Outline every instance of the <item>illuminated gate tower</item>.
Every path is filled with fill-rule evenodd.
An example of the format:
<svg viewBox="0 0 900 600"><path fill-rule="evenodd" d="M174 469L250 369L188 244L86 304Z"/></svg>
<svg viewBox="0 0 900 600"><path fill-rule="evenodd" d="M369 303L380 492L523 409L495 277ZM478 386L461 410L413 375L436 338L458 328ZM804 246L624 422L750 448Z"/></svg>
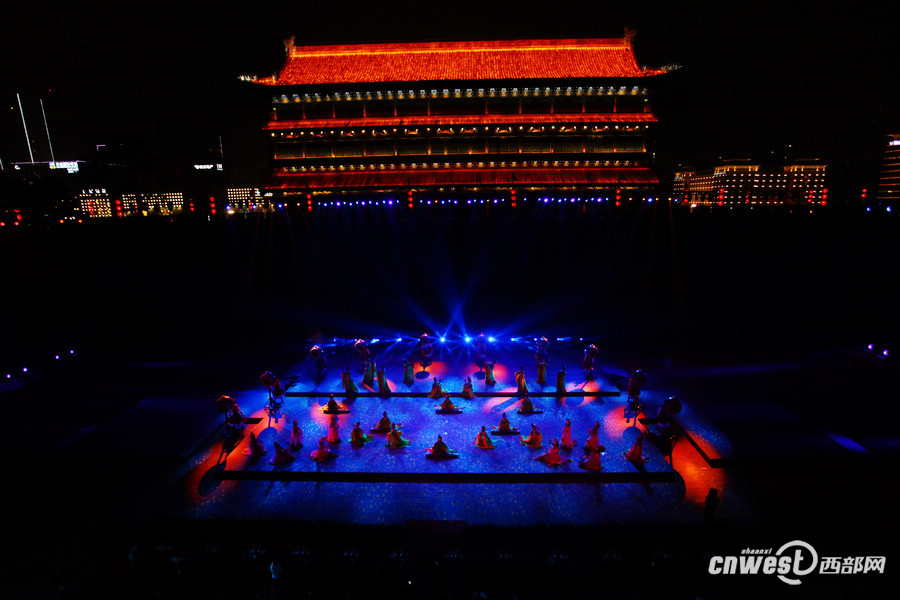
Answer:
<svg viewBox="0 0 900 600"><path fill-rule="evenodd" d="M458 197L518 191L521 197L532 191L594 191L596 195L649 191L659 182L650 168L647 144L649 129L657 121L649 104L647 80L666 71L639 68L632 51L631 34L621 39L576 39L310 46L300 47L287 40L287 59L278 76L255 81L273 94L268 130L274 145L274 171L266 189L286 195L299 194L317 200L334 195L401 196L411 193Z"/></svg>

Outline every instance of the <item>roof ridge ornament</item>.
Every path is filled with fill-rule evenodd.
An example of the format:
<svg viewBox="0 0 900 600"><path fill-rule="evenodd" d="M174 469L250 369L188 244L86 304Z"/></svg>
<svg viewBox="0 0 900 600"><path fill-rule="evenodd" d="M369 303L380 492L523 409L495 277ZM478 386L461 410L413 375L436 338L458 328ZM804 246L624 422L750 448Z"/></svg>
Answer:
<svg viewBox="0 0 900 600"><path fill-rule="evenodd" d="M290 55L291 52L295 45L295 36L292 36L283 40L284 45L286 54Z"/></svg>
<svg viewBox="0 0 900 600"><path fill-rule="evenodd" d="M636 29L632 29L626 26L624 29L624 36L626 44L631 49L633 45L633 40L636 35L637 31Z"/></svg>

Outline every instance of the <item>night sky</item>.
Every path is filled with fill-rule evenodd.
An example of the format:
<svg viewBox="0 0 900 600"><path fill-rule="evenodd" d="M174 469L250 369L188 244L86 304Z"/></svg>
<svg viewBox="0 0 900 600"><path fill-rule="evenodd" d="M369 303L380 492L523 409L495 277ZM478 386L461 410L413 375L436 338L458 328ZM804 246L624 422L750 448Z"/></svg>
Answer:
<svg viewBox="0 0 900 600"><path fill-rule="evenodd" d="M2 105L0 156L5 164L29 159L15 93L21 93L36 160L50 160L38 99L44 98L56 159L87 159L95 145L129 140L161 160L190 160L200 151L217 146L220 134L231 165L243 165L266 160L258 131L266 115L237 78L240 73L271 75L284 58L282 39L295 34L298 44L543 37L621 37L625 26L638 30L635 45L639 62L647 66L682 65L659 91L659 166L672 169L679 164L707 166L722 158L781 156L790 144L793 157L821 157L833 166L833 173L857 172L859 178L877 162L885 134L898 128L898 49L887 3L810 2L686 3L578 1L550 3L488 2L323 2L209 3L165 1L5 2L0 10L0 61Z"/></svg>

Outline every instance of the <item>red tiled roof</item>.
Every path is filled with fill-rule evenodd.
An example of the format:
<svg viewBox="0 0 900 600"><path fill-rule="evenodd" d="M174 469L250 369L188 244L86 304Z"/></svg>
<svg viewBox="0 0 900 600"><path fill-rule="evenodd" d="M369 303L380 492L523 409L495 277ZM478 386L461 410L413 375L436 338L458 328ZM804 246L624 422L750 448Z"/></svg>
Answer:
<svg viewBox="0 0 900 600"><path fill-rule="evenodd" d="M290 46L288 59L277 78L259 79L257 83L268 85L295 85L396 82L542 79L583 78L642 77L660 74L662 70L643 70L637 64L629 41L625 39L577 39L373 44L322 46Z"/></svg>
<svg viewBox="0 0 900 600"><path fill-rule="evenodd" d="M351 171L300 173L278 173L269 182L267 189L390 189L429 186L518 186L541 185L557 186L608 185L650 185L658 183L658 179L647 167L629 168L484 168L392 170L384 171Z"/></svg>
<svg viewBox="0 0 900 600"><path fill-rule="evenodd" d="M457 126L503 124L513 125L575 123L652 123L657 121L656 115L649 113L582 113L526 114L460 115L400 117L383 117L323 119L271 121L264 126L264 130L279 130L321 128L388 127L429 126Z"/></svg>

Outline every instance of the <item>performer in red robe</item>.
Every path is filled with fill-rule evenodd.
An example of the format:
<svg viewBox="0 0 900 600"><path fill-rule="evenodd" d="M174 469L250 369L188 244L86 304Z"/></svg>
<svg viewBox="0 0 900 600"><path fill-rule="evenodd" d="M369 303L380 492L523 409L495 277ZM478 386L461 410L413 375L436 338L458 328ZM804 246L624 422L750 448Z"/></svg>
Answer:
<svg viewBox="0 0 900 600"><path fill-rule="evenodd" d="M542 447L542 435L535 424L532 424L532 428L530 434L526 437L520 436L520 440L522 444L531 447Z"/></svg>
<svg viewBox="0 0 900 600"><path fill-rule="evenodd" d="M290 443L289 448L293 451L299 450L302 446L303 433L301 428L299 426L297 420L294 420L292 426L292 435Z"/></svg>
<svg viewBox="0 0 900 600"><path fill-rule="evenodd" d="M549 452L535 458L537 460L551 466L556 466L570 462L572 462L572 459L566 458L562 458L560 455L560 449L558 440L552 440L551 442Z"/></svg>
<svg viewBox="0 0 900 600"><path fill-rule="evenodd" d="M572 438L571 429L571 423L570 419L567 419L560 438L560 447L564 449L570 450L574 448L577 444Z"/></svg>
<svg viewBox="0 0 900 600"><path fill-rule="evenodd" d="M282 447L276 440L274 443L275 453L273 457L269 462L276 466L282 466L293 461L294 457L287 448Z"/></svg>
<svg viewBox="0 0 900 600"><path fill-rule="evenodd" d="M338 415L332 415L328 428L327 442L334 444L342 442L341 441L339 433L339 428Z"/></svg>
<svg viewBox="0 0 900 600"><path fill-rule="evenodd" d="M485 426L481 426L481 430L476 437L475 444L479 449L494 449L494 446L489 435L488 435L486 431Z"/></svg>

